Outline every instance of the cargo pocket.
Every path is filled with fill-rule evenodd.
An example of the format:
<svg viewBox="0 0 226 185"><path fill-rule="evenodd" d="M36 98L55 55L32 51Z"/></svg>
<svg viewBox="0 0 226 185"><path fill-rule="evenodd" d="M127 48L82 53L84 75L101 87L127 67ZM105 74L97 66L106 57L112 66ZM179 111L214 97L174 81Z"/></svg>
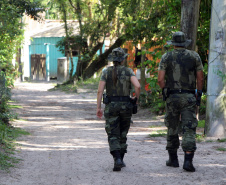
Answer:
<svg viewBox="0 0 226 185"><path fill-rule="evenodd" d="M124 111L126 116L132 116L132 113L133 107L132 103L128 102L129 103L124 104L122 107Z"/></svg>
<svg viewBox="0 0 226 185"><path fill-rule="evenodd" d="M109 108L110 104L109 104L105 106L104 112L104 116L105 118L109 118Z"/></svg>
<svg viewBox="0 0 226 185"><path fill-rule="evenodd" d="M190 129L194 130L195 132L197 125L198 127L198 122L196 118L196 115L194 114L193 113L191 118L186 120L185 123L184 127Z"/></svg>

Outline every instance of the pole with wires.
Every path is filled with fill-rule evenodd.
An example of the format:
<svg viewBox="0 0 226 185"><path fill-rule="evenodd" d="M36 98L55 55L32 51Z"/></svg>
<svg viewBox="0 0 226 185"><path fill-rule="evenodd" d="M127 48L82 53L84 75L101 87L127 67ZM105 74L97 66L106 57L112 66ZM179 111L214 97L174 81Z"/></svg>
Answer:
<svg viewBox="0 0 226 185"><path fill-rule="evenodd" d="M226 137L226 77L226 11L225 7L226 5L226 0L212 0L211 16L210 41L209 49L208 68L207 91L206 117L205 134L210 137L222 138Z"/></svg>

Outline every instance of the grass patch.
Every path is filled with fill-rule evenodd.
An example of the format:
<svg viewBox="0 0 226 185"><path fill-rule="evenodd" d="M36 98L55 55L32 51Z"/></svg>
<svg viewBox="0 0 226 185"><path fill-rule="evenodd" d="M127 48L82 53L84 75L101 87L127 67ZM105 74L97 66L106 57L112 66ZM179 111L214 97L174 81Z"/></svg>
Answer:
<svg viewBox="0 0 226 185"><path fill-rule="evenodd" d="M153 132L148 136L152 137L163 137L167 135L167 130L158 130L154 132Z"/></svg>
<svg viewBox="0 0 226 185"><path fill-rule="evenodd" d="M99 82L100 78L100 77L97 78L90 78L86 80L83 81L83 80L78 81L74 84L68 84L67 82L60 84L55 85L55 87L51 89L47 90L50 91L55 91L59 90L67 93L76 93L78 92L78 88L89 89L90 89L92 93L92 90L96 90L98 87Z"/></svg>
<svg viewBox="0 0 226 185"><path fill-rule="evenodd" d="M78 87L76 85L72 84L57 84L54 88L47 90L50 91L62 91L68 93L77 93L77 89Z"/></svg>
<svg viewBox="0 0 226 185"><path fill-rule="evenodd" d="M93 85L96 89L98 84L99 84L100 78L101 77L96 77L98 78L90 78L86 80L82 81L84 80L81 80L79 81L75 84L79 86L77 87L82 87L86 86L90 87L91 86L92 87Z"/></svg>
<svg viewBox="0 0 226 185"><path fill-rule="evenodd" d="M5 171L9 172L9 168L14 167L16 166L14 165L20 161L21 160L14 157L10 156L9 155L4 153L0 153L0 168L1 170L5 170Z"/></svg>
<svg viewBox="0 0 226 185"><path fill-rule="evenodd" d="M207 143L215 142L213 140L206 140Z"/></svg>
<svg viewBox="0 0 226 185"><path fill-rule="evenodd" d="M22 106L18 105L13 105L9 104L8 107L11 109L19 109L24 108Z"/></svg>
<svg viewBox="0 0 226 185"><path fill-rule="evenodd" d="M149 126L149 128L152 128L163 127L162 125L153 125Z"/></svg>
<svg viewBox="0 0 226 185"><path fill-rule="evenodd" d="M19 128L17 128L3 124L0 124L0 169L2 170L9 171L10 166L11 167L14 167L14 164L19 162L21 160L12 156L14 153L16 146L15 139L20 136L23 135L29 135L29 132L26 131Z"/></svg>
<svg viewBox="0 0 226 185"><path fill-rule="evenodd" d="M216 141L221 142L226 142L226 138L222 138L224 139L219 139Z"/></svg>
<svg viewBox="0 0 226 185"><path fill-rule="evenodd" d="M219 151L226 151L226 148L220 147L216 149Z"/></svg>
<svg viewBox="0 0 226 185"><path fill-rule="evenodd" d="M198 122L198 127L200 128L204 128L205 126L205 120L201 120L199 121Z"/></svg>
<svg viewBox="0 0 226 185"><path fill-rule="evenodd" d="M196 140L197 142L201 142L204 141L205 137L204 134L196 134Z"/></svg>

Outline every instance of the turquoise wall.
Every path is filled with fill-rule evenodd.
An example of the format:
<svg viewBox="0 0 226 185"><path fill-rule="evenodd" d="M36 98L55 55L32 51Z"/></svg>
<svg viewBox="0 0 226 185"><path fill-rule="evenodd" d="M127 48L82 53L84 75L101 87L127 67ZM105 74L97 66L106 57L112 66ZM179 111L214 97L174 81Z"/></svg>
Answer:
<svg viewBox="0 0 226 185"><path fill-rule="evenodd" d="M65 55L60 52L58 48L55 47L56 43L62 39L62 37L41 37L39 38L33 38L31 42L31 44L29 48L29 61L30 59L32 54L46 54L46 56L49 56L49 71L47 71L47 75L49 72L49 77L57 77L57 59L60 58L65 57ZM75 74L77 66L78 58L79 57L73 57L74 69L73 74ZM102 50L103 53L105 49L105 45L103 45ZM69 70L71 70L71 61L69 64ZM99 49L97 53L99 56L100 52ZM46 44L48 44L49 51L47 48ZM47 53L48 52L50 53Z"/></svg>
<svg viewBox="0 0 226 185"><path fill-rule="evenodd" d="M55 47L56 43L62 39L61 37L43 37L39 38L33 38L33 39L30 46L29 51L30 56L32 55L30 54L46 54L47 56L47 46L43 44L47 43L49 47L49 73L50 77L57 77L57 59L63 57L65 57L65 55L60 52L58 48ZM73 57L74 68L73 75L76 71L78 57ZM71 69L71 64L70 62L69 69ZM30 61L30 57L29 56L29 58Z"/></svg>

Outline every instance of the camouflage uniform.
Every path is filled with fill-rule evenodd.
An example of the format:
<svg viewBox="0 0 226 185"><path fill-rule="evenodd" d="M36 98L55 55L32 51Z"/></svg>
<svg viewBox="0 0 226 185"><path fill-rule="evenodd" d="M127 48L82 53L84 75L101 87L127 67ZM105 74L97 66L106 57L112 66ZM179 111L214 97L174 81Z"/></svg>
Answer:
<svg viewBox="0 0 226 185"><path fill-rule="evenodd" d="M178 149L180 145L178 135L178 129L181 124L182 130L182 149L185 151L196 151L196 146L195 137L196 133L197 121L195 112L196 106L196 98L194 94L190 93L173 93L175 94L170 94L166 101L166 107L165 124L168 128L167 137L167 143L166 150L174 150ZM159 66L159 70L165 71L165 87L171 90L177 90L181 89L186 90L196 90L196 71L203 70L203 66L199 55L195 51L191 51L184 48L176 48L175 50L168 52L162 56ZM180 122L180 114L181 116L181 123Z"/></svg>
<svg viewBox="0 0 226 185"><path fill-rule="evenodd" d="M121 151L122 153L126 153L127 151L127 143L126 145L128 131L129 131L132 113L132 104L129 102L117 102L111 101L110 103L105 105L104 116L106 120L106 122L105 129L108 136L108 140L110 149L110 152L117 150ZM112 74L113 66L107 68L103 70L102 75L100 80L106 82L106 95L109 96L128 96L129 98L131 88L131 84L130 80L131 76L135 76L134 72L131 69L121 65L120 65L116 67L117 69L117 75L118 79L115 87L113 83Z"/></svg>

